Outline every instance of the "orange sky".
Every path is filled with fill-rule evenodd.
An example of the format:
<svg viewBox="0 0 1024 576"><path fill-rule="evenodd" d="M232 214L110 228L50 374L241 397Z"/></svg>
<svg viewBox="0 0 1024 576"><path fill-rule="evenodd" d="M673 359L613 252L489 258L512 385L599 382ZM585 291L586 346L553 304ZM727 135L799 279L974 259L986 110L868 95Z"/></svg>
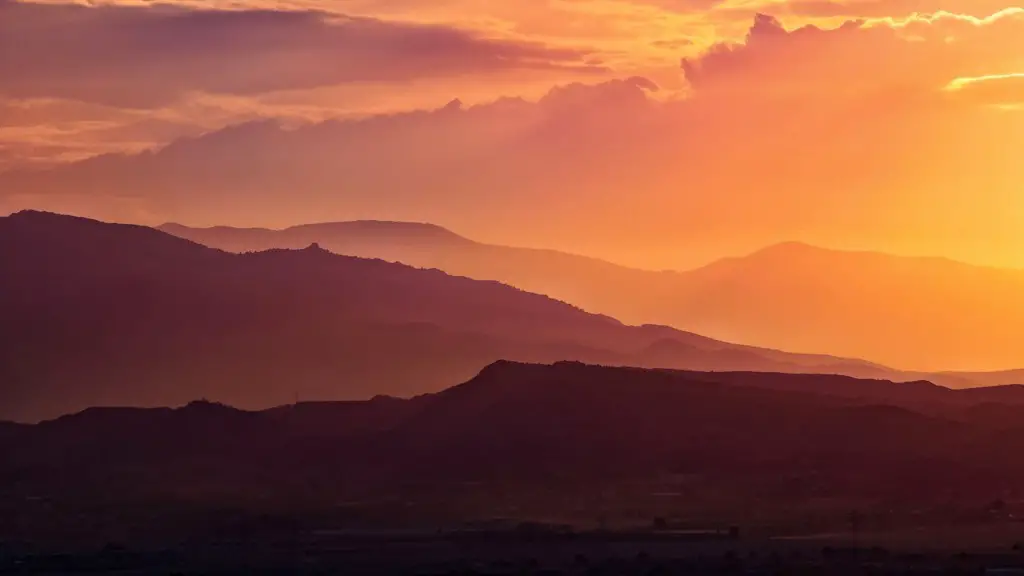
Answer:
<svg viewBox="0 0 1024 576"><path fill-rule="evenodd" d="M328 219L379 218L433 221L480 240L568 249L645 267L684 267L784 240L902 253L943 255L974 262L1024 268L1024 9L1002 0L269 0L152 2L28 3L0 0L0 212L33 207L129 221L278 226Z"/></svg>

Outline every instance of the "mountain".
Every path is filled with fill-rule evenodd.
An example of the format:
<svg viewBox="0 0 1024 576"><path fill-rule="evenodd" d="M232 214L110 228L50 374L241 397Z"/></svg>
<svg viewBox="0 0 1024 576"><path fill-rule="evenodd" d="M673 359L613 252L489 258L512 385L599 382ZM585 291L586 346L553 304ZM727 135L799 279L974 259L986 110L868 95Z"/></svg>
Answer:
<svg viewBox="0 0 1024 576"><path fill-rule="evenodd" d="M827 350L836 354L867 358L889 365L924 370L992 370L1018 368L1024 365L1024 347L1020 346L1019 327L1024 326L1024 271L978 267L938 258L908 258L875 253L828 250L798 243L788 243L764 249L747 257L723 260L683 275L672 316L666 322L718 337L727 337L755 344L771 343L780 348L807 351ZM964 374L959 377L989 384L1004 377L1020 378L1020 371L994 375Z"/></svg>
<svg viewBox="0 0 1024 576"><path fill-rule="evenodd" d="M302 249L233 254L210 248L153 229L37 212L22 212L0 219L0 332L5 345L0 351L0 418L33 421L100 405L169 406L201 397L252 410L294 401L360 399L382 394L406 396L437 390L467 378L497 359L543 362L577 360L603 364L712 370L821 372L842 364L844 373L876 373L883 368L868 363L733 345L656 325L633 327L550 298L492 282L474 280L388 262L335 255L313 245Z"/></svg>
<svg viewBox="0 0 1024 576"><path fill-rule="evenodd" d="M164 224L157 229L170 234L224 250L235 252L258 252L277 248L298 249L316 243L326 246L332 251L348 255L361 256L360 251L367 250L375 253L391 249L404 251L425 248L424 258L438 248L483 246L439 226L423 223L378 221L351 221L301 225L282 230L275 230L260 228L235 228L229 227L193 228L173 223Z"/></svg>
<svg viewBox="0 0 1024 576"><path fill-rule="evenodd" d="M40 521L20 495L51 503L38 512L49 526L75 521L74 510L87 509L97 527L108 514L123 525L147 507L172 510L167 521L194 507L311 515L315 524L436 523L507 515L591 521L600 510L614 517L646 518L668 514L716 523L761 521L806 523L830 515L842 520L855 505L879 521L923 520L922 511L979 510L998 498L1012 499L1024 494L1024 467L1015 456L1024 446L1024 389L956 391L932 385L859 382L845 377L765 374L716 374L590 366L572 362L537 365L499 361L461 385L410 399L378 398L362 402L302 403L253 413L210 402L193 402L176 409L93 409L35 425L13 427L0 440L0 471L14 511L25 509L24 521L0 530L25 530ZM1009 401L1001 407L1018 418L994 421L982 398L996 395ZM846 393L853 388L875 391L859 399Z"/></svg>
<svg viewBox="0 0 1024 576"><path fill-rule="evenodd" d="M212 247L238 253L280 248L302 248L314 242L335 253L368 258L379 258L422 268L435 268L456 275L511 284L527 291L550 295L592 311L615 310L612 315L626 317L637 323L659 323L657 315L646 314L647 303L636 295L649 295L661 285L670 290L673 274L632 269L596 259L551 250L533 249L494 245L477 242L431 224L400 222L352 221L302 225L280 230L230 227L194 228L172 223L158 227L162 231ZM661 296L670 297L671 293L667 291Z"/></svg>
<svg viewBox="0 0 1024 576"><path fill-rule="evenodd" d="M720 339L779 349L832 354L917 370L916 376L960 387L1024 382L1022 371L977 372L1024 367L1024 347L1018 345L1017 327L1024 326L1024 271L983 268L937 258L906 258L873 253L828 250L798 243L783 243L741 258L730 258L687 272L655 272L632 269L593 259L552 251L515 248L477 243L430 225L360 222L300 226L283 230L215 228L201 229L168 224L163 230L210 246L238 252L279 247L298 247L314 241L337 253L385 259L480 279L496 280L576 304L588 310L609 314L626 322L665 324ZM966 370L974 372L929 374L924 371ZM893 377L881 371L874 376Z"/></svg>

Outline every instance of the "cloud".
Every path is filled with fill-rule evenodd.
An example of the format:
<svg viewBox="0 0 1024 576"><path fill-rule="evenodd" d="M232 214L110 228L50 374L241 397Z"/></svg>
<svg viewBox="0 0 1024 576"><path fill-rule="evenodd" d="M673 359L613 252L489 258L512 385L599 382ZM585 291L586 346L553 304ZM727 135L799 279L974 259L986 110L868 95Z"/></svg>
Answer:
<svg viewBox="0 0 1024 576"><path fill-rule="evenodd" d="M184 136L194 136L222 127L225 122L254 120L261 117L259 113L249 110L224 110L203 98L190 97L175 108L145 109L120 108L78 101L47 98L12 100L0 99L0 148L4 153L4 161L0 162L0 172L30 165L36 167L84 159L98 154L152 149ZM285 109L276 107L275 111L279 114Z"/></svg>
<svg viewBox="0 0 1024 576"><path fill-rule="evenodd" d="M155 4L122 5L39 4L0 0L0 95L9 98L63 98L132 107L151 107L165 104L192 92L251 94L359 82L403 82L430 77L447 77L515 70L539 70L602 72L600 67L586 64L587 52L532 42L492 39L452 27L394 22L313 11L284 11L267 9L219 10Z"/></svg>
<svg viewBox="0 0 1024 576"><path fill-rule="evenodd" d="M881 18L904 17L916 14L927 14L945 11L951 13L984 16L990 15L1008 7L1007 0L792 0L783 4L783 11L788 14L822 18Z"/></svg>
<svg viewBox="0 0 1024 576"><path fill-rule="evenodd" d="M973 260L1007 263L1024 252L1019 236L1024 210L1019 190L1024 174L1018 155L1024 144L1024 114L998 109L965 94L992 80L956 83L956 79L1011 74L1021 55L1016 41L1024 30L1024 20L1009 12L996 18L924 17L789 29L770 15L757 18L742 43L720 44L683 63L692 94L676 99L642 76L595 84L572 83L552 90L539 99L505 98L487 104L439 106L433 109L283 127L272 121L248 122L140 154L112 154L43 172L18 171L0 175L0 209L59 205L72 195L91 200L68 205L94 216L123 213L125 204L159 222L281 226L313 220L367 218L432 221L485 241L553 246L659 267L691 264L708 255L744 251L786 238L830 245L942 254Z"/></svg>
<svg viewBox="0 0 1024 576"><path fill-rule="evenodd" d="M1013 108L1024 107L1024 73L1014 73L1012 74L993 75L978 77L963 77L953 80L946 87L946 91L959 98L978 103L1000 107Z"/></svg>
<svg viewBox="0 0 1024 576"><path fill-rule="evenodd" d="M681 61L685 76L694 90L717 95L742 94L755 86L761 95L838 98L899 91L934 92L959 75L978 75L1024 66L1024 51L1019 50L1019 35L1024 29L1024 10L1005 10L984 18L942 13L875 20L849 20L831 29L808 25L788 31L778 18L760 13L742 43L719 43L702 55Z"/></svg>

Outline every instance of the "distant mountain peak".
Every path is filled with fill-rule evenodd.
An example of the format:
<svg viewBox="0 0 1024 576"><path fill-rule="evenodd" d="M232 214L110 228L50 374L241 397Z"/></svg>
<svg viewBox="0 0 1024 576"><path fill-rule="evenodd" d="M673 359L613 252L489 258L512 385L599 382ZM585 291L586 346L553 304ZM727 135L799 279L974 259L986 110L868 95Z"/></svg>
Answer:
<svg viewBox="0 0 1024 576"><path fill-rule="evenodd" d="M877 250L846 248L829 248L798 241L788 241L768 246L745 257L725 260L770 261L784 261L789 262L801 260L819 262L899 263L903 265L934 265L951 266L962 269L983 269L998 270L997 268L975 265L941 256L917 255L901 255Z"/></svg>
<svg viewBox="0 0 1024 576"><path fill-rule="evenodd" d="M768 266L772 268L797 262L814 262L838 258L853 253L825 248L800 241L786 241L767 246L744 255L722 258L690 272L734 270L738 267L761 266Z"/></svg>
<svg viewBox="0 0 1024 576"><path fill-rule="evenodd" d="M404 221L370 220L343 221L307 224L286 228L284 232L313 231L321 231L327 233L342 233L360 236L389 237L406 239L439 240L468 243L472 241L441 226L431 223Z"/></svg>
<svg viewBox="0 0 1024 576"><path fill-rule="evenodd" d="M473 241L439 225L420 222L376 220L352 220L348 221L331 221L298 225L280 229L233 227L229 226L195 227L170 222L157 227L162 231L177 236L210 241L217 238L227 241L234 240L240 242L259 240L263 249L298 245L307 246L311 243L323 244L329 247L339 242L390 242L458 246L476 245Z"/></svg>
<svg viewBox="0 0 1024 576"><path fill-rule="evenodd" d="M834 250L811 244L806 242L793 240L776 243L756 251L749 256L754 257L772 255L820 254L831 253L836 253L841 251Z"/></svg>

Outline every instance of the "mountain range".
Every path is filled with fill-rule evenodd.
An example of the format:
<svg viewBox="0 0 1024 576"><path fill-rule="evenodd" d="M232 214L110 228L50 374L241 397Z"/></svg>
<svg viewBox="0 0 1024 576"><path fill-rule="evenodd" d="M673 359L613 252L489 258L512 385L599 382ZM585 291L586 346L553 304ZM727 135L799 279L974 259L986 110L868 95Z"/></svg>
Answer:
<svg viewBox="0 0 1024 576"><path fill-rule="evenodd" d="M678 513L691 520L805 522L824 514L843 519L852 506L862 506L865 514L907 518L926 510L981 510L992 501L1024 495L1024 466L1020 462L1024 387L952 390L926 383L867 382L839 376L759 374L715 374L593 366L572 362L538 365L502 361L489 365L464 384L410 399L380 397L367 401L300 403L254 412L209 402L193 402L181 408L95 408L40 424L0 427L0 472L8 494L52 503L38 512L50 527L70 521L60 516L83 502L99 502L92 514L136 509L139 502L179 503L179 508L214 506L260 511L317 511L316 522L368 523L380 512L389 523L450 521L502 516L592 519L601 509L612 515ZM24 530L38 521L26 513L25 523L7 526ZM35 509L17 498L17 510Z"/></svg>
<svg viewBox="0 0 1024 576"><path fill-rule="evenodd" d="M214 247L236 252L303 247L315 241L332 252L394 261L478 279L495 280L569 302L591 311L611 315L625 322L663 324L723 340L771 348L866 359L901 369L938 372L955 370L977 372L958 383L955 375L939 375L947 385L969 385L967 380L993 384L1024 380L1024 372L990 373L1024 367L1024 350L1019 332L1024 322L1024 271L974 266L944 259L900 257L877 253L830 250L795 242L776 245L743 257L724 259L691 271L661 272L633 269L598 260L549 250L526 249L477 243L433 224L357 221L304 225L286 229L190 228L170 223L161 230Z"/></svg>
<svg viewBox="0 0 1024 576"><path fill-rule="evenodd" d="M389 262L336 255L313 245L301 249L235 254L203 246L154 229L38 212L22 212L0 219L0 317L0 337L6 344L0 351L0 419L35 421L95 406L175 406L200 397L256 410L295 401L361 399L381 394L407 396L434 391L469 378L486 365L501 359L537 362L576 360L602 364L723 371L825 372L867 376L893 374L879 365L829 356L794 354L727 343L661 326L629 326L551 298L490 281L475 280Z"/></svg>

